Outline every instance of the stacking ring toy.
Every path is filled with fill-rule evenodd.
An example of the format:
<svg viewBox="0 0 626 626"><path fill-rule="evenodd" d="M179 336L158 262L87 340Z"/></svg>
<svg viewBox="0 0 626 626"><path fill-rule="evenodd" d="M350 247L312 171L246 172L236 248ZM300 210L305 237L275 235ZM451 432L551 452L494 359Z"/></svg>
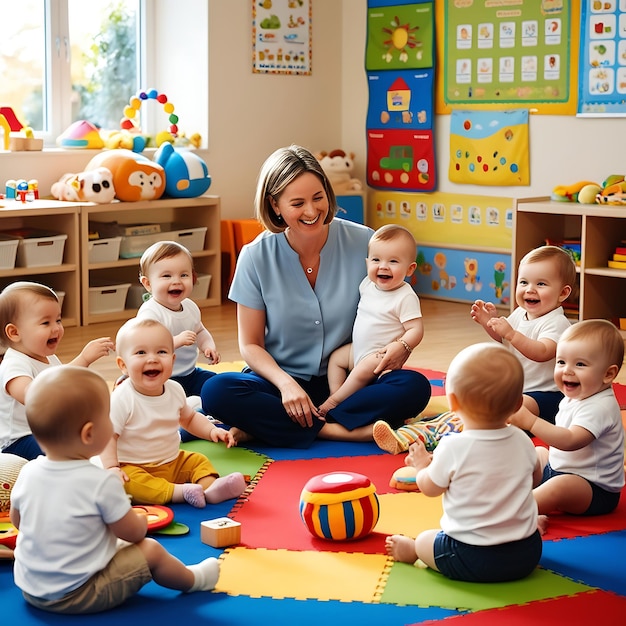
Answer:
<svg viewBox="0 0 626 626"><path fill-rule="evenodd" d="M18 531L16 527L11 522L8 513L4 513L0 515L0 545L3 545L11 549L15 549Z"/></svg>
<svg viewBox="0 0 626 626"><path fill-rule="evenodd" d="M139 130L138 126L135 121L136 115L144 101L151 100L155 100L163 105L163 110L168 116L168 121L170 122L169 131L173 137L176 137L178 132L178 124L179 118L174 112L175 106L170 102L165 94L159 94L157 90L152 89L147 91L141 91L136 95L131 97L129 101L129 105L124 108L124 116L121 121L121 128L125 130Z"/></svg>
<svg viewBox="0 0 626 626"><path fill-rule="evenodd" d="M140 512L144 511L147 515L148 526L147 527L148 532L154 532L167 526L174 520L174 512L168 507L157 505L136 505L132 507Z"/></svg>
<svg viewBox="0 0 626 626"><path fill-rule="evenodd" d="M366 476L351 472L332 472L312 477L304 486L300 500L300 515L307 529L316 537L333 540L350 540L363 538L371 532L378 521L380 510L375 486Z"/></svg>

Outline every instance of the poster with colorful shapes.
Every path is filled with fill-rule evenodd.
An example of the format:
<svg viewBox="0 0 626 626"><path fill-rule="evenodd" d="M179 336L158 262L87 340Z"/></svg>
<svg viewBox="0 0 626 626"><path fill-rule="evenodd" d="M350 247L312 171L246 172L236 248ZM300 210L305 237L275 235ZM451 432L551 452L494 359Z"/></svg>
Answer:
<svg viewBox="0 0 626 626"><path fill-rule="evenodd" d="M578 116L626 116L626 0L584 0L582 9Z"/></svg>
<svg viewBox="0 0 626 626"><path fill-rule="evenodd" d="M412 191L431 191L436 189L435 160L432 131L427 129L423 130L369 129L367 133L367 161L366 165L368 186L379 188Z"/></svg>
<svg viewBox="0 0 626 626"><path fill-rule="evenodd" d="M366 124L368 128L419 129L433 129L433 86L434 72L431 68L422 70L412 70L377 72L367 72L369 92L369 104Z"/></svg>
<svg viewBox="0 0 626 626"><path fill-rule="evenodd" d="M570 99L571 13L569 0L445 0L444 6L442 94L445 105L511 103L567 103Z"/></svg>
<svg viewBox="0 0 626 626"><path fill-rule="evenodd" d="M479 111L455 110L451 112L450 127L450 149L449 180L454 183L499 186L517 186L530 185L528 110L515 109L506 111Z"/></svg>
<svg viewBox="0 0 626 626"><path fill-rule="evenodd" d="M434 19L432 2L418 2L404 3L400 0L389 6L384 2L369 1L367 20L367 37L365 62L366 70L394 70L412 68L432 68L434 63Z"/></svg>
<svg viewBox="0 0 626 626"><path fill-rule="evenodd" d="M310 75L312 70L312 0L252 0L252 59L253 73Z"/></svg>

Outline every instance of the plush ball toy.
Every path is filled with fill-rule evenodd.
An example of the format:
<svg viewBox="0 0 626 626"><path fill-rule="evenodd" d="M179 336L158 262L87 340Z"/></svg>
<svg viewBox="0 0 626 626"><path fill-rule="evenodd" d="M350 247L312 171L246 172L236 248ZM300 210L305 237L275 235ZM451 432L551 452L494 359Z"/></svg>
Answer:
<svg viewBox="0 0 626 626"><path fill-rule="evenodd" d="M113 201L115 197L115 191L113 183L113 177L111 171L104 167L99 167L91 171L87 171L76 174L64 174L59 181L53 183L51 190L51 194L56 198L63 201L78 202L108 203Z"/></svg>
<svg viewBox="0 0 626 626"><path fill-rule="evenodd" d="M162 166L142 155L126 149L115 149L102 152L93 157L85 169L93 170L104 166L112 172L115 197L122 201L156 200L162 196L165 189L165 172Z"/></svg>
<svg viewBox="0 0 626 626"><path fill-rule="evenodd" d="M394 472L390 481L389 486L395 489L405 491L419 491L416 481L416 471L414 467L404 466Z"/></svg>
<svg viewBox="0 0 626 626"><path fill-rule="evenodd" d="M164 168L166 181L165 188L165 195L174 198L188 198L200 196L207 191L211 184L211 178L206 163L192 150L174 148L171 143L166 142L161 144L154 155L154 161Z"/></svg>
<svg viewBox="0 0 626 626"><path fill-rule="evenodd" d="M375 486L366 476L351 472L333 472L312 477L302 489L300 501L300 515L307 529L316 537L333 540L350 540L363 538L372 531L379 519L380 508Z"/></svg>
<svg viewBox="0 0 626 626"><path fill-rule="evenodd" d="M362 186L361 181L352 177L351 173L354 167L354 153L347 154L344 150L334 150L329 153L323 151L315 155L331 183L336 194L339 194L351 191L358 191L362 190Z"/></svg>
<svg viewBox="0 0 626 626"><path fill-rule="evenodd" d="M0 512L8 512L10 508L10 494L21 469L27 462L27 460L19 456L7 453L0 453Z"/></svg>

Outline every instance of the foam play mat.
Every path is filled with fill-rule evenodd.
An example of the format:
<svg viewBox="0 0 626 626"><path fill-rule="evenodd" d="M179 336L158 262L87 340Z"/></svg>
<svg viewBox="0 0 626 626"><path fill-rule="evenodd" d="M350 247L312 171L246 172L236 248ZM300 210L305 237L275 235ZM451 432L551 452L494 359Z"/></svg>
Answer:
<svg viewBox="0 0 626 626"><path fill-rule="evenodd" d="M421 530L438 527L442 501L416 492L397 491L388 485L392 472L403 464L404 455L389 456L374 445L317 441L307 450L287 450L252 444L230 449L210 442L192 441L182 445L207 455L222 474L238 471L250 476L250 485L241 498L199 509L183 504L171 505L175 522L189 527L187 535L154 535L159 542L185 563L195 563L212 555L221 558L221 575L214 592L181 594L150 583L122 606L108 613L79 617L80 624L175 624L184 622L239 626L270 623L279 625L316 626L348 623L393 626L419 624L446 624L464 626L519 626L533 623L571 626L596 622L609 626L626 623L626 496L614 514L592 518L552 515L539 567L526 579L509 583L482 584L454 582L431 570L392 561L384 551L385 536L395 533L416 536ZM380 514L372 532L360 539L335 541L315 537L301 520L300 507L303 488L312 477L330 472L363 474L375 485ZM0 604L12 623L23 625L68 624L69 617L48 614L28 606L13 582L11 561L0 561ZM201 522L226 516L242 524L240 543L216 549L200 541ZM427 370L432 386L443 388L444 374Z"/></svg>

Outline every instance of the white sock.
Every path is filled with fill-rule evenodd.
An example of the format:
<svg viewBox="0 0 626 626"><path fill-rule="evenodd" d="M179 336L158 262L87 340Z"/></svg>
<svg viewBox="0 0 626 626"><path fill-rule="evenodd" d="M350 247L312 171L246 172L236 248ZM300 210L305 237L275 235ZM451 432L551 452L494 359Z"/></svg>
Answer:
<svg viewBox="0 0 626 626"><path fill-rule="evenodd" d="M239 471L226 476L218 478L204 492L206 502L213 504L222 502L226 500L238 497L243 493L247 486L244 476Z"/></svg>
<svg viewBox="0 0 626 626"><path fill-rule="evenodd" d="M182 494L185 501L193 506L197 508L204 508L206 505L206 501L204 491L201 485L193 483L185 483L182 487Z"/></svg>
<svg viewBox="0 0 626 626"><path fill-rule="evenodd" d="M194 583L188 592L203 591L209 591L215 588L219 577L220 567L219 560L211 556L198 564L186 566L194 575Z"/></svg>

